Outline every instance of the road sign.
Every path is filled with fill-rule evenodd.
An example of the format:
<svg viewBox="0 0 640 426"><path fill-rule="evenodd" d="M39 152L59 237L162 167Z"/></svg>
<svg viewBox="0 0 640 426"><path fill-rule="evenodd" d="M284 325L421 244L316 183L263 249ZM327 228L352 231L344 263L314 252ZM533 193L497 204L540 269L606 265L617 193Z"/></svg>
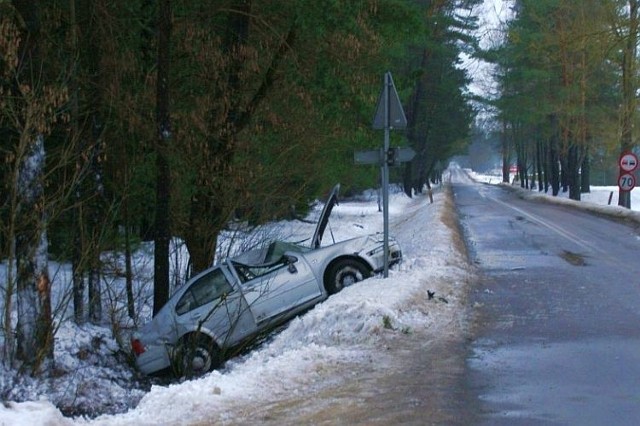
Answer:
<svg viewBox="0 0 640 426"><path fill-rule="evenodd" d="M409 147L404 147L406 148L395 148L397 151L395 158L396 159L396 163L401 163L410 161L415 157L416 153L413 149Z"/></svg>
<svg viewBox="0 0 640 426"><path fill-rule="evenodd" d="M635 186L635 178L633 174L629 173L625 173L621 174L618 180L618 185L621 191L631 191Z"/></svg>
<svg viewBox="0 0 640 426"><path fill-rule="evenodd" d="M405 129L407 126L407 120L390 72L386 73L384 86L379 96L376 111L372 125L373 129L383 129L387 128L394 129Z"/></svg>
<svg viewBox="0 0 640 426"><path fill-rule="evenodd" d="M632 153L628 152L621 155L619 161L619 165L621 170L625 172L631 172L635 170L638 166L638 159L636 155Z"/></svg>
<svg viewBox="0 0 640 426"><path fill-rule="evenodd" d="M354 160L355 164L377 164L382 165L385 160L388 166L392 166L412 160L417 153L412 148L406 147L399 148L397 147L391 147L387 152L386 159L383 150L358 151L354 152Z"/></svg>
<svg viewBox="0 0 640 426"><path fill-rule="evenodd" d="M396 166L402 163L410 161L414 158L416 154L414 150L410 148L403 148L391 147L387 152L387 156L386 161L389 166Z"/></svg>
<svg viewBox="0 0 640 426"><path fill-rule="evenodd" d="M381 164L382 158L382 154L381 150L371 150L369 151L360 151L354 152L354 160L355 164Z"/></svg>
<svg viewBox="0 0 640 426"><path fill-rule="evenodd" d="M389 261L388 257L389 249L389 196L388 192L389 182L389 166L388 161L391 153L395 162L395 151L390 151L390 131L393 129L403 129L407 127L407 120L401 104L390 72L386 72L384 76L383 86L378 101L377 106L372 125L373 129L383 129L384 133L383 146L380 152L383 210L383 243L384 261L383 276L387 279Z"/></svg>

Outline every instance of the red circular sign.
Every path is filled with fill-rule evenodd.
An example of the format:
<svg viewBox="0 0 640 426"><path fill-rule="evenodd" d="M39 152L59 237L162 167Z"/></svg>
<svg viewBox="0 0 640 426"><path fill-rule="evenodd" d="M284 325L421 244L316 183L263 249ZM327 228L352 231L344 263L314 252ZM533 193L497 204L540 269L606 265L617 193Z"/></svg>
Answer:
<svg viewBox="0 0 640 426"><path fill-rule="evenodd" d="M625 191L631 191L635 186L635 178L633 174L628 173L624 173L619 176L618 183L620 190Z"/></svg>
<svg viewBox="0 0 640 426"><path fill-rule="evenodd" d="M621 170L625 172L631 172L635 170L638 166L638 159L636 155L630 152L628 152L621 155L619 161L619 165Z"/></svg>

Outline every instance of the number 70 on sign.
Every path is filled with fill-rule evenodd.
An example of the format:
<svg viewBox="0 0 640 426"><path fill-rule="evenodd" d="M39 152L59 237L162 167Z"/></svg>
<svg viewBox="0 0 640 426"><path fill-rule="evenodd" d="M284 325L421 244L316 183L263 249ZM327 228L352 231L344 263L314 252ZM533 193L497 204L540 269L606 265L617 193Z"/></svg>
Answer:
<svg viewBox="0 0 640 426"><path fill-rule="evenodd" d="M625 191L630 191L635 187L636 181L635 177L633 174L629 173L624 173L619 176L618 183L620 190Z"/></svg>

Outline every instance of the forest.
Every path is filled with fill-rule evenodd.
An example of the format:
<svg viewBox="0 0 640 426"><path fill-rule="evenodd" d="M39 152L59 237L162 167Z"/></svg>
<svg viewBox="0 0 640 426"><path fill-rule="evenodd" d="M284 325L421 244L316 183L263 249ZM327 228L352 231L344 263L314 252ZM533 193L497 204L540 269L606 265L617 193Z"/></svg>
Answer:
<svg viewBox="0 0 640 426"><path fill-rule="evenodd" d="M157 312L184 278L170 279L170 244L178 240L187 248L191 275L206 268L227 253L216 253L220 233L232 227L250 227L281 218L302 218L312 202L339 181L346 195L379 186L378 166L353 166L353 151L380 147L381 135L370 127L385 71L392 71L408 120L407 130L393 133L393 146L410 146L418 153L410 164L393 170L393 180L402 184L409 195L435 179L452 155L464 153L475 110L466 87L470 78L460 66L460 52L473 55L477 47L473 9L481 1L443 0L221 0L211 1L157 0L0 0L0 190L1 327L3 368L34 376L51 373L56 331L63 321L109 326L116 339L124 326L107 306L123 306L128 321L136 324L140 315L131 258L142 242L154 242L153 311ZM50 275L49 262L71 264L70 282L61 283ZM114 295L106 272L124 280L126 291ZM122 253L124 264L115 268L105 262L104 252ZM53 301L54 284L70 290Z"/></svg>
<svg viewBox="0 0 640 426"><path fill-rule="evenodd" d="M0 0L0 301L0 357L3 367L27 375L47 374L52 364L56 329L62 321L107 326L116 336L123 326L105 306L109 291L106 269L127 283L117 302L135 325L140 314L131 259L141 242L154 242L153 311L158 312L174 288L188 277L170 277L170 246L179 240L189 253L189 274L200 272L228 253L218 252L220 233L242 225L248 230L272 220L303 218L310 205L339 181L346 196L379 186L379 167L354 165L353 151L379 148L382 136L371 127L384 72L391 71L408 119L407 130L392 133L392 146L410 146L417 154L411 162L392 170L392 181L402 186L409 197L434 181L453 156L467 154L471 142L487 145L500 156L504 181L510 181L509 167L516 163L521 186L555 195L565 190L576 200L588 190L595 173L615 175L619 154L635 150L638 79L638 0L512 0L505 3L510 12L490 45L481 47L477 13L482 0L47 0ZM461 54L492 64L493 85L481 95L468 91L472 76L462 67ZM65 296L52 302L53 282L48 263L70 263L72 272ZM125 260L118 269L104 263L103 252L120 252ZM630 192L621 190L618 204L629 207Z"/></svg>
<svg viewBox="0 0 640 426"><path fill-rule="evenodd" d="M501 147L503 180L508 182L510 165L517 165L519 183L524 187L557 195L561 191L569 193L570 198L580 201L580 194L588 191L593 179L604 185L616 185L618 173L618 159L622 153L635 151L638 81L638 1L634 0L519 0L509 3L513 18L504 22L501 40L479 54L495 66L495 88L486 105L494 114L492 139ZM629 208L631 191L619 192L619 205Z"/></svg>

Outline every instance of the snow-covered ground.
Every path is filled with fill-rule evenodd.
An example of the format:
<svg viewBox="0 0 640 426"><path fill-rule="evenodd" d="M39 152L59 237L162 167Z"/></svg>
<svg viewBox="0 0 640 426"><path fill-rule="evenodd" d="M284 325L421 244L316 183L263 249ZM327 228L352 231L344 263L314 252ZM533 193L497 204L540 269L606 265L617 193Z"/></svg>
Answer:
<svg viewBox="0 0 640 426"><path fill-rule="evenodd" d="M134 374L116 362L98 365L80 364L77 358L108 356L118 349L106 330L88 329L77 335L64 331L58 335L56 354L68 353L58 362L67 369L86 368L84 374L77 372L77 379L70 387L86 405L104 406L105 398L117 404L127 400L140 401L124 413L103 415L96 418L64 417L52 402L45 386L33 384L27 402L12 402L9 396L0 408L0 425L143 425L233 423L237 414L251 412L252 408L275 402L289 395L309 395L331 382L342 380L339 375L363 363L370 363L388 339L420 329L438 339L452 323L463 321L462 301L467 274L466 259L456 249L446 191L437 188L432 205L424 194L411 199L398 192L392 194L390 205L391 231L402 245L404 257L403 264L391 271L389 278L375 277L345 289L289 323L286 328L256 350L228 361L223 369L196 380L170 384L155 383L148 392L127 386L125 376ZM375 195L371 193L356 201L343 202L333 210L325 240L335 237L341 239L382 230L382 218ZM580 206L624 216L638 214L618 207L606 207L610 189L593 188ZM315 225L298 222L281 222L278 227L292 235L292 240L309 237ZM415 303L427 299L426 290L434 291L449 303ZM499 179L470 173L478 181L499 183ZM537 193L517 189L525 196L540 197ZM554 202L576 203L570 200L554 198ZM312 212L312 221L318 213L318 208Z"/></svg>
<svg viewBox="0 0 640 426"><path fill-rule="evenodd" d="M590 193L581 193L581 201L570 200L568 192L560 192L557 197L552 196L548 194L541 193L536 190L529 190L521 189L517 183L514 185L505 185L520 193L522 197L543 199L548 202L571 205L581 209L616 217L633 219L640 222L640 196L638 190L632 190L631 195L631 210L617 206L618 200L619 190L617 186L591 186ZM467 170L470 177L479 182L494 184L501 184L502 175L496 175L480 174Z"/></svg>

